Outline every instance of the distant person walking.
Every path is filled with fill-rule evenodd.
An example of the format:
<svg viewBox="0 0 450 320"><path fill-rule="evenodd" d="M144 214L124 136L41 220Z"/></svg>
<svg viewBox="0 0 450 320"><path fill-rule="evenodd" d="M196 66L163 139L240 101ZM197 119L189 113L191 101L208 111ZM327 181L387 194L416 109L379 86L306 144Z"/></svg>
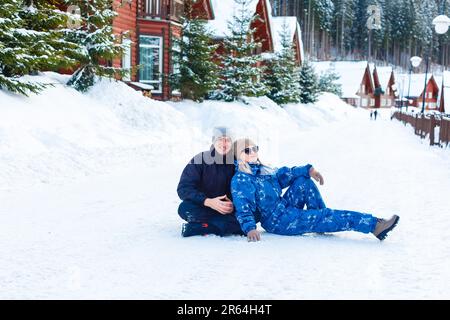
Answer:
<svg viewBox="0 0 450 320"><path fill-rule="evenodd" d="M373 112L371 110L370 114L370 118L372 121L373 117Z"/></svg>
<svg viewBox="0 0 450 320"><path fill-rule="evenodd" d="M375 121L377 119L377 115L378 113L376 109L374 112L374 117Z"/></svg>

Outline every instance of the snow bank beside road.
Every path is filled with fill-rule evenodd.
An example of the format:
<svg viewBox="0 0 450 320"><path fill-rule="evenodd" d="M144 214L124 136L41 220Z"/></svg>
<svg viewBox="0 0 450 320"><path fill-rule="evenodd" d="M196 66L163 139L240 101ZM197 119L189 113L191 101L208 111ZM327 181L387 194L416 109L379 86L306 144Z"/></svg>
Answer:
<svg viewBox="0 0 450 320"><path fill-rule="evenodd" d="M267 149L276 147L286 135L354 113L354 109L340 101L338 97L328 94L323 95L318 104L313 106L291 105L281 108L268 98L249 99L249 105L239 102L232 103L208 101L201 104L190 101L164 103L146 98L122 82L104 80L95 85L87 94L82 94L64 85L68 77L54 73L46 73L31 78L35 81L55 84L41 94L28 97L17 96L0 90L0 189L5 190L37 183L63 183L68 179L104 172L138 163L152 164L163 161L183 162L210 143L211 127L224 124L235 130L237 136L250 136Z"/></svg>
<svg viewBox="0 0 450 320"><path fill-rule="evenodd" d="M100 83L85 95L59 85L40 96L17 98L0 91L0 188L20 187L10 192L0 192L0 252L3 259L0 267L0 299L281 299L440 299L450 297L450 254L448 203L445 196L450 188L450 154L445 150L430 146L397 121L390 121L389 110L383 110L376 121L371 121L368 113L342 104L336 97L324 95L316 105L291 105L280 108L266 99L251 99L250 104L213 102L161 103L142 97L124 85L108 81ZM286 237L263 233L261 243L248 243L244 237L180 237L182 220L177 215L179 200L175 188L187 159L210 144L210 126L230 123L239 135L249 135L262 141L261 158L277 165L301 165L310 162L325 176L325 185L319 187L325 202L331 208L356 210L387 218L394 213L401 215L400 224L386 242L380 244L373 236L348 232L331 235L308 235L296 237ZM46 74L44 81L64 81L60 75ZM280 161L272 161L276 154L282 155ZM281 150L266 150L278 144ZM23 188L24 183L36 186Z"/></svg>

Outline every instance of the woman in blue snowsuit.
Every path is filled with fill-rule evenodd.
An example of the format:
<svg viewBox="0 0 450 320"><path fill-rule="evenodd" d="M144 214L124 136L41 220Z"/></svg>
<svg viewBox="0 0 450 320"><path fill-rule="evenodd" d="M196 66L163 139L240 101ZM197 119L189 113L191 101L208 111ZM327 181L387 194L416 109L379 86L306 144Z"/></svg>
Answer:
<svg viewBox="0 0 450 320"><path fill-rule="evenodd" d="M268 232L283 235L298 235L314 232L319 233L345 231L356 231L364 233L372 233L380 240L384 240L388 234L398 223L399 217L395 215L388 220L380 219L368 214L345 210L333 210L326 207L318 189L311 177L323 184L323 177L310 164L300 167L273 169L261 164L258 157L258 147L249 139L241 139L234 142L234 150L236 158L236 172L232 179L231 190L237 218L243 231L247 236L249 241L260 241L260 234L256 227L256 223L260 221L263 228ZM289 188L282 197L282 189Z"/></svg>

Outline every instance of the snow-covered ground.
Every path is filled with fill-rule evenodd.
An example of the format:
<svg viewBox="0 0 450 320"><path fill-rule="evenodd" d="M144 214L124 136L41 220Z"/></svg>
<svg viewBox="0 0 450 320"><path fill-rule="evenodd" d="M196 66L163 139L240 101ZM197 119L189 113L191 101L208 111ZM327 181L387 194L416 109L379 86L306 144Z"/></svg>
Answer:
<svg viewBox="0 0 450 320"><path fill-rule="evenodd" d="M147 99L120 83L101 82L86 96L60 85L64 77L49 73L41 79L57 83L42 95L24 98L0 92L0 298L175 299L299 299L310 298L333 299L450 298L450 202L450 150L429 146L400 122L389 120L390 111L383 111L378 121L371 121L368 112L347 106L331 95L324 95L316 106L291 105L281 109L267 99L251 99L250 104L209 102L200 105L192 102L164 103ZM180 237L182 220L177 215L178 198L176 188L181 170L192 155L209 147L211 127L219 124L232 126L238 136L248 135L258 140L262 159L277 166L311 163L325 176L325 186L319 187L328 206L369 212L382 217L398 214L402 217L398 227L382 244L369 235L347 233L285 237L264 233L260 243L248 243L244 237Z"/></svg>

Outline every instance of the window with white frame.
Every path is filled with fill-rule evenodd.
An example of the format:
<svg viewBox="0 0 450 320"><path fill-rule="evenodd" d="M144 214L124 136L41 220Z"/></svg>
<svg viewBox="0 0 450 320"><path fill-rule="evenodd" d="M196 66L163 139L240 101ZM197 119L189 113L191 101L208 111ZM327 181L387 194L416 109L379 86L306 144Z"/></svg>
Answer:
<svg viewBox="0 0 450 320"><path fill-rule="evenodd" d="M433 93L431 92L428 93L428 97L429 99L433 98Z"/></svg>
<svg viewBox="0 0 450 320"><path fill-rule="evenodd" d="M142 66L139 70L139 82L140 82L152 85L154 88L153 92L160 93L162 92L162 58L163 54L162 45L162 38L153 36L139 36L139 64Z"/></svg>
<svg viewBox="0 0 450 320"><path fill-rule="evenodd" d="M363 83L361 86L361 93L365 93L365 86Z"/></svg>
<svg viewBox="0 0 450 320"><path fill-rule="evenodd" d="M370 105L373 106L375 105L375 99L370 99Z"/></svg>

